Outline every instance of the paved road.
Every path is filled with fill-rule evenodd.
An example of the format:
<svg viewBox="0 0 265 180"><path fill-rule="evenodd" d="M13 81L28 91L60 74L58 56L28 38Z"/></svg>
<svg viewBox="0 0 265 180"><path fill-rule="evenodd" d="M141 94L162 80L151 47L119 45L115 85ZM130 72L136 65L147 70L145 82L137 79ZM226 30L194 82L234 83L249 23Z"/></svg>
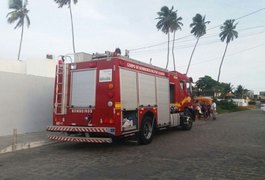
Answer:
<svg viewBox="0 0 265 180"><path fill-rule="evenodd" d="M248 111L220 115L216 121L204 121L196 122L191 131L172 130L159 132L150 145L140 146L133 143L102 145L67 143L58 143L33 149L4 154L0 154L0 179L34 179L38 180L43 179L265 179L265 114L258 110Z"/></svg>

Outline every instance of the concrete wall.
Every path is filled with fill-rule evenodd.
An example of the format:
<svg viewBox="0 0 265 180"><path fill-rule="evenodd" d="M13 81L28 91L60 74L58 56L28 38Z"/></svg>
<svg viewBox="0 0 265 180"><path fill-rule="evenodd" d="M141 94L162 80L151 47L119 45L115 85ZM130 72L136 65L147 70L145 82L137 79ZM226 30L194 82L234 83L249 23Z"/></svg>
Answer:
<svg viewBox="0 0 265 180"><path fill-rule="evenodd" d="M0 60L0 72L9 72L21 74L33 75L38 76L49 77L54 78L57 61L53 60L28 60L24 61L12 60Z"/></svg>
<svg viewBox="0 0 265 180"><path fill-rule="evenodd" d="M54 79L52 78L21 74L6 72L0 72L0 132L0 136L7 135L11 135L14 128L17 128L18 133L35 132L46 130L46 126L51 124L52 120L52 110L53 93Z"/></svg>
<svg viewBox="0 0 265 180"><path fill-rule="evenodd" d="M244 106L242 107L248 106L248 101L245 99L232 99L234 103L238 106Z"/></svg>

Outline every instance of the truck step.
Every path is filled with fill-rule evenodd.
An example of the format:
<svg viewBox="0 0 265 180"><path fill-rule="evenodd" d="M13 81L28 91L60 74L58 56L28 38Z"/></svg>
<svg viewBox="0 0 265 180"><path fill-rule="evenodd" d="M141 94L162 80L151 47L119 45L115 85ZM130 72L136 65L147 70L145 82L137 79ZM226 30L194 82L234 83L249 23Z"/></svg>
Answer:
<svg viewBox="0 0 265 180"><path fill-rule="evenodd" d="M54 135L48 135L48 139L52 140L68 142L72 142L89 143L112 143L112 139L110 138L104 138L88 137L72 137L68 136Z"/></svg>

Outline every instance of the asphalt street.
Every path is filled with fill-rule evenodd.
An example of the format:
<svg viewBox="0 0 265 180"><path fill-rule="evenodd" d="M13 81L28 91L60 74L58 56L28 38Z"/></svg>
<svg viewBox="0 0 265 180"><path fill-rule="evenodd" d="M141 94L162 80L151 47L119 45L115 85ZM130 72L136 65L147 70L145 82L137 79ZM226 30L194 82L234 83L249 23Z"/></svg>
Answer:
<svg viewBox="0 0 265 180"><path fill-rule="evenodd" d="M34 179L38 180L43 179L100 179L265 179L265 113L258 110L252 110L233 113L223 114L218 116L217 120L200 121L196 121L191 131L173 130L164 130L156 133L152 143L148 145L138 145L133 141L120 144L90 144L68 143L56 143L36 148L2 154L0 154L0 179Z"/></svg>

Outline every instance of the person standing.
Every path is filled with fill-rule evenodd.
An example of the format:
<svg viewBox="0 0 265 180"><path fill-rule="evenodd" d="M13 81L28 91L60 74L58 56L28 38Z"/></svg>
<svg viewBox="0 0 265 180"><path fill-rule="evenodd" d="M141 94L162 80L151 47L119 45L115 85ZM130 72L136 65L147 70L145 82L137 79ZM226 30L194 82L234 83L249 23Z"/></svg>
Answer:
<svg viewBox="0 0 265 180"><path fill-rule="evenodd" d="M215 100L213 100L211 106L211 115L213 120L216 120L216 105Z"/></svg>
<svg viewBox="0 0 265 180"><path fill-rule="evenodd" d="M193 105L194 112L195 116L195 120L198 120L199 118L200 113L201 111L200 104L198 100L196 100Z"/></svg>

